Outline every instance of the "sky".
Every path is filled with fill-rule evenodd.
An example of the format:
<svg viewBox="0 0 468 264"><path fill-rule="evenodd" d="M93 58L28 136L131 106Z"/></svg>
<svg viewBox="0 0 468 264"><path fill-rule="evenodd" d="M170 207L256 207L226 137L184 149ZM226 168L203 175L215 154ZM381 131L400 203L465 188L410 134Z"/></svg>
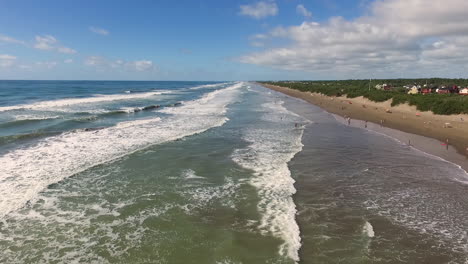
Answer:
<svg viewBox="0 0 468 264"><path fill-rule="evenodd" d="M145 0L132 1L106 0L40 0L0 0L0 79L67 80L196 80L219 81L242 80L298 80L443 77L466 78L468 66L468 1L464 0L266 0L256 1L242 0Z"/></svg>

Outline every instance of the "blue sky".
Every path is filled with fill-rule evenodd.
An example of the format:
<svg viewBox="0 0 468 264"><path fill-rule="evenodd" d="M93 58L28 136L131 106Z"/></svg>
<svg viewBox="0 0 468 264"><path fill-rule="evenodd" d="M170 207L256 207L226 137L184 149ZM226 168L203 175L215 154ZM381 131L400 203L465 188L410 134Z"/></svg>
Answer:
<svg viewBox="0 0 468 264"><path fill-rule="evenodd" d="M452 8L439 8L426 3L424 8L435 20L454 16L454 21L431 21L437 23L449 23L450 26L431 32L417 33L428 29L424 22L414 21L411 17L418 14L421 0L382 0L377 2L361 0L332 0L198 1L70 1L40 1L6 0L0 2L0 79L145 80L247 80L270 79L338 79L354 77L403 77L407 73L416 77L428 75L447 76L463 75L466 65L465 61L456 61L457 67L440 71L435 65L454 52L464 54L466 22L457 18L460 9L466 11L464 0L432 0L433 4L441 3ZM391 12L398 12L397 21ZM456 39L453 43L447 43L449 38Z"/></svg>

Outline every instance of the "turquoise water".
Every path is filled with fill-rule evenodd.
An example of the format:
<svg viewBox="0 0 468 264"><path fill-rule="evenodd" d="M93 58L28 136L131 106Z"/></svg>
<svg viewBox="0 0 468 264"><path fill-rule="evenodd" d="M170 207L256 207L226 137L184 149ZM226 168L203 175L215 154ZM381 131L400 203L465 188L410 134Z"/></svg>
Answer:
<svg viewBox="0 0 468 264"><path fill-rule="evenodd" d="M391 139L365 130L345 126L318 108L247 82L213 83L179 82L43 82L1 81L0 86L0 249L0 263L371 263L464 263L467 255L468 206L466 174L453 164L428 156Z"/></svg>

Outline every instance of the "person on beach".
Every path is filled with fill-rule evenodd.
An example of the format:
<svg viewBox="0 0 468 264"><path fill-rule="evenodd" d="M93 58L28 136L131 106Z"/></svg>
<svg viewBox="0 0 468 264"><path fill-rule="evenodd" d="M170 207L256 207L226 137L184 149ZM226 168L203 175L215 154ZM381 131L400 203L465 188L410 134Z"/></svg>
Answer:
<svg viewBox="0 0 468 264"><path fill-rule="evenodd" d="M446 142L446 150L448 150L449 146L449 140L447 137Z"/></svg>
<svg viewBox="0 0 468 264"><path fill-rule="evenodd" d="M367 128L367 125L368 121L366 119L365 124L365 128Z"/></svg>
<svg viewBox="0 0 468 264"><path fill-rule="evenodd" d="M347 118L348 125L350 125L351 121L350 117Z"/></svg>

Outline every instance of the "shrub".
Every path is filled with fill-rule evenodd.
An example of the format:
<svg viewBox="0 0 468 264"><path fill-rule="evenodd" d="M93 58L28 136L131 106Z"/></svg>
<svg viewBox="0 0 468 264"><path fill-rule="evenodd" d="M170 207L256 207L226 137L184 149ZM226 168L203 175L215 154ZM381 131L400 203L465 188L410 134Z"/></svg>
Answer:
<svg viewBox="0 0 468 264"><path fill-rule="evenodd" d="M468 113L468 96L431 94L425 95L418 94L416 95L408 95L403 87L405 85L417 83L429 83L435 85L450 84L454 83L461 86L468 86L468 79L443 79L433 78L431 79L404 79L382 80L374 80L371 84L371 89L369 89L369 80L351 80L329 81L308 81L286 82L262 82L264 83L286 87L298 90L319 93L329 96L340 96L345 95L349 98L353 98L361 96L375 102L383 102L392 99L391 106L407 103L416 106L419 111L432 111L437 114L449 115L452 114ZM385 83L393 85L394 89L391 91L378 90L373 87L378 83Z"/></svg>

